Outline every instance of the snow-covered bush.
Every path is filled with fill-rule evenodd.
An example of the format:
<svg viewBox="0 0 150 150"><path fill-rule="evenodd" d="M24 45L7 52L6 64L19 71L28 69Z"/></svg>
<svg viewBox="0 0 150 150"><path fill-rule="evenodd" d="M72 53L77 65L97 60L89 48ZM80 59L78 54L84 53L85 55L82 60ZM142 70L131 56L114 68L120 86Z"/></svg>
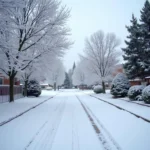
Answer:
<svg viewBox="0 0 150 150"><path fill-rule="evenodd" d="M130 88L128 92L128 96L130 99L131 100L138 100L138 101L142 100L142 96L140 95L142 95L142 91L144 88L144 86L142 85L137 85L130 87Z"/></svg>
<svg viewBox="0 0 150 150"><path fill-rule="evenodd" d="M145 87L143 91L142 92L142 98L146 104L147 103L150 104L150 85L146 87Z"/></svg>
<svg viewBox="0 0 150 150"><path fill-rule="evenodd" d="M119 73L119 75L118 73L114 79L113 79L111 87L111 94L115 96L116 97L125 97L127 94L130 87L130 84L127 78L123 73Z"/></svg>
<svg viewBox="0 0 150 150"><path fill-rule="evenodd" d="M97 85L93 87L95 88L93 89L96 94L101 93L103 93L103 89L101 85Z"/></svg>

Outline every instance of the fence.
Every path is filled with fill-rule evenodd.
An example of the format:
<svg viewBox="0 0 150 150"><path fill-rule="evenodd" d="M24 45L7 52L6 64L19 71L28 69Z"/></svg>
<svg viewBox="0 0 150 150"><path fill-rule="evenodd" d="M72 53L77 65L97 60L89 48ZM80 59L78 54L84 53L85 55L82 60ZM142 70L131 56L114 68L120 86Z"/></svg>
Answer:
<svg viewBox="0 0 150 150"><path fill-rule="evenodd" d="M0 103L9 102L9 85L0 85ZM23 90L22 86L14 86L14 98L15 100L23 97L22 92L23 94Z"/></svg>

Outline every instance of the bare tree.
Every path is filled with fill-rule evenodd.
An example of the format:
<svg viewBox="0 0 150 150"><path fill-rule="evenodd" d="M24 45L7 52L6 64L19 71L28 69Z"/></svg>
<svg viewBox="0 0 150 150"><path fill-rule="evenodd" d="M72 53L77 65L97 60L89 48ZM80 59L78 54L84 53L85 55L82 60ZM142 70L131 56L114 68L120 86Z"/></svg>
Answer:
<svg viewBox="0 0 150 150"><path fill-rule="evenodd" d="M31 79L35 79L39 81L43 79L44 77L44 76L40 68L43 67L46 69L44 65L42 67L41 61L37 61L39 62L34 62L30 63L28 67L21 72L18 72L17 77L17 78L21 79L22 83L23 81L24 89L23 87L24 91L24 96L27 96L27 87L28 83Z"/></svg>
<svg viewBox="0 0 150 150"><path fill-rule="evenodd" d="M119 46L120 42L119 38L118 40L115 34L109 33L106 36L103 31L99 31L95 33L89 37L91 38L85 40L85 57L90 63L89 62L91 71L94 73L98 75L102 83L104 94L105 92L105 81L107 77L111 74L112 69L118 62L118 53L116 48Z"/></svg>
<svg viewBox="0 0 150 150"><path fill-rule="evenodd" d="M73 74L73 79L72 77L73 81L73 84L76 85L84 85L82 84L90 85L94 84L98 79L96 75L92 72L91 73L91 69L87 66L90 66L90 64L88 60L83 57L84 56L79 55L80 60L77 64Z"/></svg>
<svg viewBox="0 0 150 150"><path fill-rule="evenodd" d="M47 70L45 70L44 76L48 83L54 86L54 90L56 90L56 87L58 87L63 84L65 77L65 69L61 60L57 58L54 58L52 63L50 67L49 66L49 69L47 65Z"/></svg>
<svg viewBox="0 0 150 150"><path fill-rule="evenodd" d="M61 3L56 0L15 0L15 5L10 5L14 2L11 0L3 0L0 4L0 45L0 70L8 76L10 81L10 102L14 101L13 91L13 87L14 79L18 72L26 69L32 62L40 57L47 52L52 51L61 57L64 53L64 50L68 48L71 43L69 42L68 37L70 30L66 26L66 22L69 16L69 10L65 7L61 7Z"/></svg>
<svg viewBox="0 0 150 150"><path fill-rule="evenodd" d="M85 82L85 77L86 79L84 71L79 69L80 68L76 68L74 73L73 76L73 84L76 85L83 85Z"/></svg>

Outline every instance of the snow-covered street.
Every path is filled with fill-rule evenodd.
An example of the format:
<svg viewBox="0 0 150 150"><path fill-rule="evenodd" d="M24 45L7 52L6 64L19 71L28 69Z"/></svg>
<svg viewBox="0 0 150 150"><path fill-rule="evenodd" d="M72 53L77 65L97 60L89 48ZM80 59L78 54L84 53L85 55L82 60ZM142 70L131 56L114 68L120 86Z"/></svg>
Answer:
<svg viewBox="0 0 150 150"><path fill-rule="evenodd" d="M65 90L60 92L44 91L39 98L25 98L18 100L13 104L6 103L4 104L0 104L0 123L7 121L9 118L13 118L12 120L0 126L0 150L118 150L149 150L150 144L150 123L147 122L137 117L130 113L108 104L88 95L90 93L76 90ZM139 110L141 108L147 115L149 107L138 106ZM130 110L131 111L137 108L132 103ZM102 98L107 100L109 96L109 93L105 98L102 94ZM97 96L101 98L101 93ZM121 107L121 99L119 104ZM123 100L122 104L126 103ZM127 105L124 107L127 108Z"/></svg>

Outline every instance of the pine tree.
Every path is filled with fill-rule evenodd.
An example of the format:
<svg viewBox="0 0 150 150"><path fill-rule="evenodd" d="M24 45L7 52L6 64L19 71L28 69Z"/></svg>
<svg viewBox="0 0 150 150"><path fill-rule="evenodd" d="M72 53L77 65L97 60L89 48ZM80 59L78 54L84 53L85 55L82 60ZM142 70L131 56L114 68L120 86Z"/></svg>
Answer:
<svg viewBox="0 0 150 150"><path fill-rule="evenodd" d="M72 70L74 71L76 67L76 66L75 62L74 62Z"/></svg>
<svg viewBox="0 0 150 150"><path fill-rule="evenodd" d="M144 72L144 77L150 74L150 2L147 0L146 0L143 8L141 11L141 17L140 22L141 22L140 24L141 38L143 53L143 62L140 63L141 66Z"/></svg>
<svg viewBox="0 0 150 150"><path fill-rule="evenodd" d="M68 73L65 73L65 75L64 86L66 89L70 88L70 81Z"/></svg>
<svg viewBox="0 0 150 150"><path fill-rule="evenodd" d="M76 67L75 62L74 63L72 69L69 70L68 73L70 83L69 88L72 88L73 87L72 78L74 71Z"/></svg>
<svg viewBox="0 0 150 150"><path fill-rule="evenodd" d="M142 55L141 43L140 40L141 42L140 35L140 27L138 23L136 18L132 14L131 26L126 26L127 29L129 33L129 37L128 35L127 38L129 40L125 40L125 42L127 46L127 47L122 49L124 53L123 57L126 62L124 65L124 68L126 73L128 77L132 79L133 78L138 77L142 78L143 74L144 74L144 70L139 69L141 68L140 63L144 61Z"/></svg>

